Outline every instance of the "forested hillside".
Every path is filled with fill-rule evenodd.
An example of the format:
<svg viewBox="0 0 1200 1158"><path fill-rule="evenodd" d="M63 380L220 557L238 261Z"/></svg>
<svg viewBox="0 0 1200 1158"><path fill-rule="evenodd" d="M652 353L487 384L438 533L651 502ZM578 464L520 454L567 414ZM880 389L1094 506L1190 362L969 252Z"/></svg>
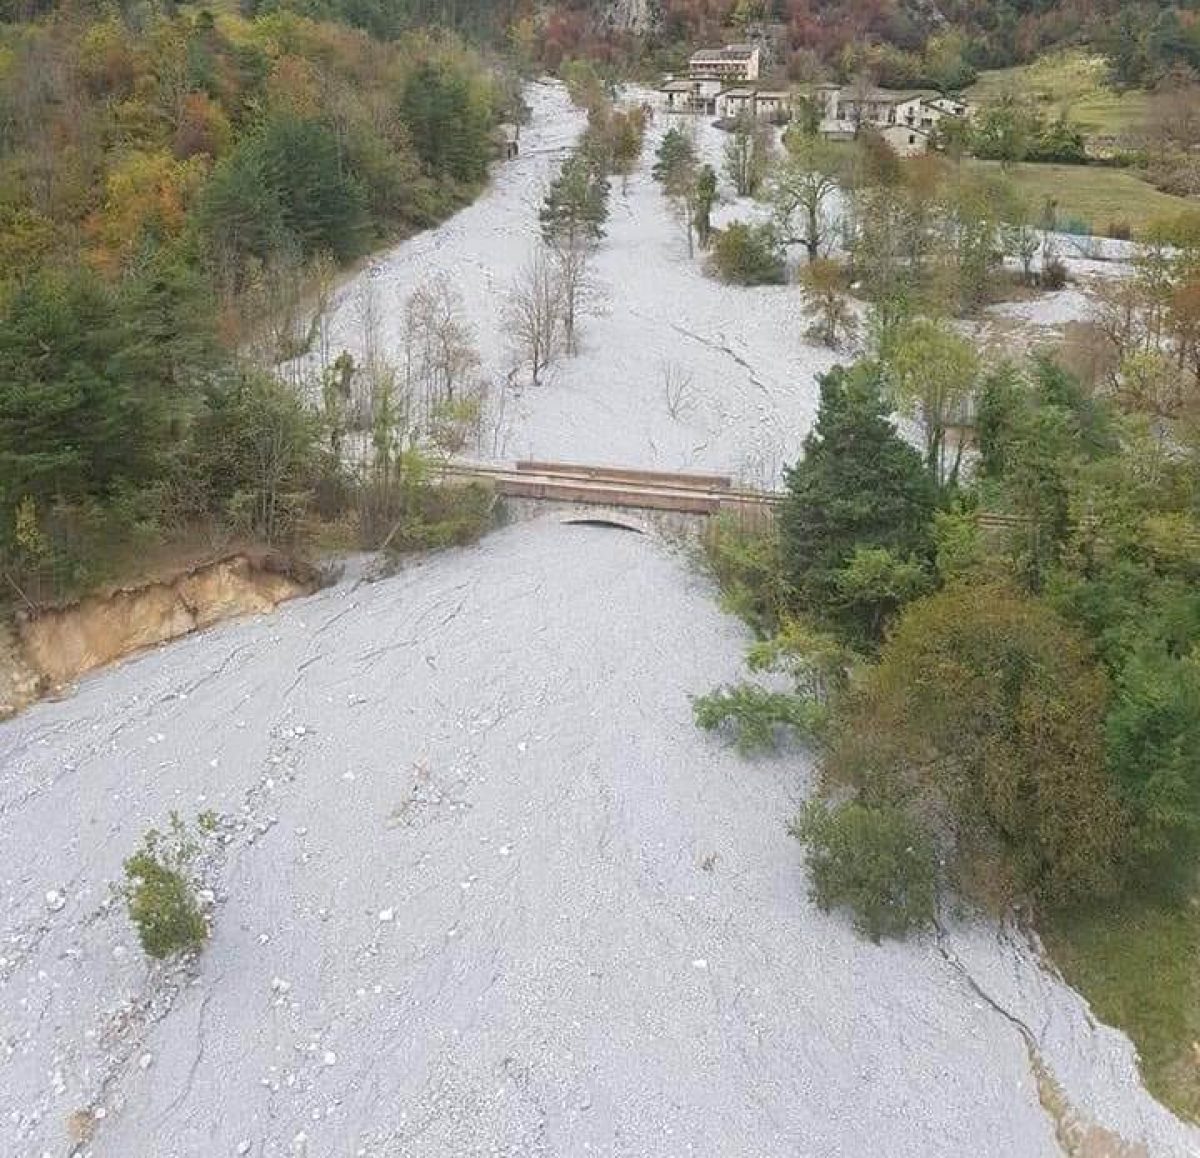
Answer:
<svg viewBox="0 0 1200 1158"><path fill-rule="evenodd" d="M781 0L646 0L642 3L619 3L614 0L558 0L541 17L524 19L539 26L539 35L527 37L549 63L583 53L617 60L656 54L665 60L684 46L738 36L762 37L776 48L776 57L797 80L816 69L831 66L846 73L868 62L882 82L952 88L968 83L975 71L1026 62L1053 47L1087 43L1111 56L1121 81L1144 85L1177 68L1200 68L1200 20L1194 6L1162 2L1124 4L1111 0Z"/></svg>
<svg viewBox="0 0 1200 1158"><path fill-rule="evenodd" d="M329 7L311 16L284 10L243 16L197 8L82 11L59 8L0 26L0 559L8 593L36 599L87 585L110 548L140 536L150 539L215 516L249 533L274 535L283 516L260 496L308 487L315 431L296 399L271 381L271 362L301 352L308 337L272 329L277 318L330 287L338 264L448 215L483 187L497 122L515 113L515 90L500 70L451 32L402 31L400 20L377 29L399 37L385 41L330 17L369 17ZM283 335L263 358L233 357L266 331Z"/></svg>

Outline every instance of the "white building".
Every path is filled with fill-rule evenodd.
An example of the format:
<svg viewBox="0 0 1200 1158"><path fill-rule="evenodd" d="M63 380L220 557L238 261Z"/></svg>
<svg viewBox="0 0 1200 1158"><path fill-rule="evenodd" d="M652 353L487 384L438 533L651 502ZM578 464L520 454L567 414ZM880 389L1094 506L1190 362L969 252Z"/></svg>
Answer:
<svg viewBox="0 0 1200 1158"><path fill-rule="evenodd" d="M879 133L897 155L901 157L908 157L922 154L928 151L930 140L928 132L922 128L900 124L893 124L878 128Z"/></svg>
<svg viewBox="0 0 1200 1158"><path fill-rule="evenodd" d="M858 85L843 86L823 84L812 89L812 98L820 115L820 131L827 139L848 141L856 136L861 127L868 125L877 128L902 156L922 152L928 148L930 135L940 122L947 117L965 117L970 111L964 103L942 97L930 98L917 94L896 92Z"/></svg>
<svg viewBox="0 0 1200 1158"><path fill-rule="evenodd" d="M759 79L760 53L757 45L733 44L717 49L700 49L689 58L689 78L695 81L715 81L722 87Z"/></svg>
<svg viewBox="0 0 1200 1158"><path fill-rule="evenodd" d="M743 114L754 115L755 111L755 91L750 88L733 88L721 93L718 99L717 108L718 116L723 120L734 120Z"/></svg>
<svg viewBox="0 0 1200 1158"><path fill-rule="evenodd" d="M666 82L660 89L668 111L679 112L688 112L695 111L693 104L697 89L696 85L690 80L675 80Z"/></svg>
<svg viewBox="0 0 1200 1158"><path fill-rule="evenodd" d="M659 88L668 111L687 112L732 119L744 112L767 119L780 120L790 105L789 94L774 90L758 90L753 84L760 75L760 49L756 45L732 44L720 48L699 50L690 56L687 78L671 78Z"/></svg>
<svg viewBox="0 0 1200 1158"><path fill-rule="evenodd" d="M792 109L791 94L784 90L758 90L756 94L755 115L761 119L778 123L782 123L790 119Z"/></svg>

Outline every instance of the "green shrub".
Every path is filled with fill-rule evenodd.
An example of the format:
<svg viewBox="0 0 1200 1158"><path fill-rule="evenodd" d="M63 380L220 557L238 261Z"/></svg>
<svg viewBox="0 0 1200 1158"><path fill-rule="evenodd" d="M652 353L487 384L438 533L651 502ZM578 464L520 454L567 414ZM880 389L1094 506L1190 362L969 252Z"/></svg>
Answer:
<svg viewBox="0 0 1200 1158"><path fill-rule="evenodd" d="M721 590L723 607L763 634L773 634L778 627L781 614L788 601L779 550L779 539L772 526L767 522L722 512L710 519L704 533L703 545L705 565Z"/></svg>
<svg viewBox="0 0 1200 1158"><path fill-rule="evenodd" d="M176 813L172 813L170 827L166 834L153 829L146 833L140 849L126 861L124 867L126 882L121 891L143 948L149 956L159 959L197 948L208 938L208 926L200 910L188 869L199 848Z"/></svg>
<svg viewBox="0 0 1200 1158"><path fill-rule="evenodd" d="M714 234L711 263L713 271L720 280L737 285L780 284L785 280L785 267L780 245L772 228L768 225L751 226L741 222L733 222L725 229Z"/></svg>
<svg viewBox="0 0 1200 1158"><path fill-rule="evenodd" d="M842 904L853 910L855 928L877 942L884 936L900 936L933 920L935 903L935 865L932 845L926 834L900 809L889 805L871 806L852 801L832 807L819 800L808 803L788 830L806 845L813 899L824 912Z"/></svg>
<svg viewBox="0 0 1200 1158"><path fill-rule="evenodd" d="M476 481L464 485L424 483L406 495L399 518L385 544L386 548L395 553L466 545L479 539L491 527L494 514L495 496L491 488Z"/></svg>
<svg viewBox="0 0 1200 1158"><path fill-rule="evenodd" d="M693 707L696 723L703 729L711 731L729 725L735 730L738 748L744 753L775 747L780 729L789 729L803 737L810 737L818 731L825 718L825 708L816 702L793 694L772 692L750 682L719 688L712 693L694 698Z"/></svg>

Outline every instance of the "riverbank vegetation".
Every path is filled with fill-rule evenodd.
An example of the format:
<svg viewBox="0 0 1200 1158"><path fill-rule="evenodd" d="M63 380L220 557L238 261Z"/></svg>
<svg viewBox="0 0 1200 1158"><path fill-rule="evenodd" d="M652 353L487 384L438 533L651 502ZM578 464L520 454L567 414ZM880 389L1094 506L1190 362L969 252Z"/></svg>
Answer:
<svg viewBox="0 0 1200 1158"><path fill-rule="evenodd" d="M761 638L750 653L750 679L697 700L697 720L759 747L797 734L821 756L821 791L792 827L807 851L815 899L824 907L847 907L868 936L901 935L962 904L1033 920L1071 981L1135 1038L1150 1088L1182 1114L1200 1115L1200 1074L1192 1051L1200 1005L1196 977L1200 843L1200 402L1188 305L1200 281L1200 253L1191 222L1178 222L1140 252L1135 278L1113 285L1094 338L1107 355L1081 379L1052 354L990 366L955 331L892 295L873 308L863 357L824 376L817 422L787 477L787 494L770 528L715 524L709 554L730 606L750 620ZM897 432L895 412L912 420L916 446ZM964 447L964 422L974 429L972 446Z"/></svg>
<svg viewBox="0 0 1200 1158"><path fill-rule="evenodd" d="M313 514L336 515L359 484L337 454L351 437L370 442L375 425L407 422L376 371L319 348L328 338L309 318L330 294L338 269L384 241L433 224L475 196L485 182L498 121L518 116L516 88L504 70L451 34L410 31L387 43L340 24L281 10L249 17L192 8L88 15L65 9L0 28L0 559L5 597L29 604L73 594L118 571L146 544L177 536L235 536L285 544L303 534ZM319 351L323 381L279 380L295 358ZM368 409L347 413L370 376ZM325 398L320 415L303 404L302 396Z"/></svg>

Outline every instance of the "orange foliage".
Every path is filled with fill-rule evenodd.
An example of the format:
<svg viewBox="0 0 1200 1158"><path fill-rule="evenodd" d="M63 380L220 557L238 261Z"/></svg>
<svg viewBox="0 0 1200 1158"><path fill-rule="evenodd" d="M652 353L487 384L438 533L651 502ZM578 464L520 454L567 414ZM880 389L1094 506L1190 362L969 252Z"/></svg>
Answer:
<svg viewBox="0 0 1200 1158"><path fill-rule="evenodd" d="M189 205L205 174L205 164L199 157L177 162L167 153L131 153L109 172L105 187L105 200L102 208L88 217L87 232L94 245L88 256L97 269L110 274L117 272L147 234L165 240L178 236L184 226Z"/></svg>
<svg viewBox="0 0 1200 1158"><path fill-rule="evenodd" d="M191 92L184 98L179 122L176 129L173 145L174 155L181 160L200 155L217 158L227 150L232 140L232 130L227 115L205 93Z"/></svg>
<svg viewBox="0 0 1200 1158"><path fill-rule="evenodd" d="M280 57L275 61L267 84L268 102L271 108L278 111L286 111L305 118L314 118L320 113L322 104L320 77L314 64L306 59L288 54Z"/></svg>

